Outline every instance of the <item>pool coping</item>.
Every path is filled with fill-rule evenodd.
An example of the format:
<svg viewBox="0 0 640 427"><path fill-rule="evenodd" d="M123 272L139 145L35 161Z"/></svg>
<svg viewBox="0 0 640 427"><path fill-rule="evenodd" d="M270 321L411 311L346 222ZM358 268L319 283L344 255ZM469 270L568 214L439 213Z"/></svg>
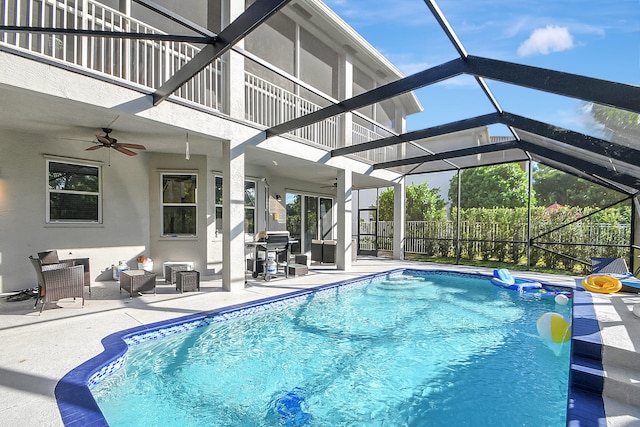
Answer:
<svg viewBox="0 0 640 427"><path fill-rule="evenodd" d="M414 268L398 268L282 294L171 319L138 326L113 333L101 340L104 350L67 373L55 386L55 396L64 426L109 426L92 393L90 387L119 368L122 364L129 346L150 339L155 339L207 325L230 318L262 311L279 303L292 301L310 294L378 278L382 279L390 275L411 271L490 278L489 274L461 272L443 269L425 270ZM573 290L574 294L569 384L567 408L567 425L576 426L598 426L597 420L604 417L604 406L600 390L600 396L592 390L585 390L584 386L579 384L580 376L574 374L574 350L586 346L594 354L601 355L602 342L591 298L588 293L581 290L547 282L540 282L545 285ZM602 372L602 363L600 359L600 370Z"/></svg>

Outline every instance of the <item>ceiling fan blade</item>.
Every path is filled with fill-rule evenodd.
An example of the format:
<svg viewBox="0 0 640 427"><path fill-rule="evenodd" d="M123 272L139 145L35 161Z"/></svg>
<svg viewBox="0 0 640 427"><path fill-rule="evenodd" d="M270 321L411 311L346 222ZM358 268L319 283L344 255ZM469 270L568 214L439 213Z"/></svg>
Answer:
<svg viewBox="0 0 640 427"><path fill-rule="evenodd" d="M146 150L146 147L142 145L138 144L126 143L119 143L116 145L123 147L141 150Z"/></svg>
<svg viewBox="0 0 640 427"><path fill-rule="evenodd" d="M103 145L96 145L91 147L90 147L86 149L85 150L85 151L89 151L96 150L103 147Z"/></svg>
<svg viewBox="0 0 640 427"><path fill-rule="evenodd" d="M117 144L113 146L114 149L122 153L130 156L134 156L138 154L128 149L121 146L121 144Z"/></svg>
<svg viewBox="0 0 640 427"><path fill-rule="evenodd" d="M65 138L67 137L57 137L57 139L62 140L73 141L89 143L96 142L91 140L85 139L67 138Z"/></svg>

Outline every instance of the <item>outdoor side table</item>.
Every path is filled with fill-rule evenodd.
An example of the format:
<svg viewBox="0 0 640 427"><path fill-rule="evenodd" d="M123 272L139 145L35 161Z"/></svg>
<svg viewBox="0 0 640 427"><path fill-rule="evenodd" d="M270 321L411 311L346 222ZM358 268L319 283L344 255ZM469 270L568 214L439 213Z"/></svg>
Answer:
<svg viewBox="0 0 640 427"><path fill-rule="evenodd" d="M200 291L200 273L195 270L190 270L188 271L178 271L175 273L176 277L176 290L180 291L181 293L189 291Z"/></svg>
<svg viewBox="0 0 640 427"><path fill-rule="evenodd" d="M129 293L131 299L136 294L153 291L154 295L156 294L156 274L145 270L129 270L127 271L122 271L120 275L120 292L124 290Z"/></svg>
<svg viewBox="0 0 640 427"><path fill-rule="evenodd" d="M194 270L194 263L189 261L181 262L169 261L163 263L163 272L165 283L171 284L175 284L176 280L176 272L181 271L190 270Z"/></svg>

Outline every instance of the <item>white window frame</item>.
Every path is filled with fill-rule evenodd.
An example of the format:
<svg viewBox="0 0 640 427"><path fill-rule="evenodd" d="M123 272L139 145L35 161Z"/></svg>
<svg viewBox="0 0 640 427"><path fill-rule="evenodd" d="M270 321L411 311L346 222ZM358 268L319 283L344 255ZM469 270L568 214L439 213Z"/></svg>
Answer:
<svg viewBox="0 0 640 427"><path fill-rule="evenodd" d="M46 207L45 220L47 224L102 224L102 196L103 192L102 179L102 167L101 163L71 159L52 157L46 157L45 168ZM98 192L71 190L52 189L49 183L50 165L53 163L57 163L75 165L97 169L98 183ZM65 194L88 195L93 195L97 196L97 205L96 220L68 219L51 219L51 194Z"/></svg>
<svg viewBox="0 0 640 427"><path fill-rule="evenodd" d="M197 237L198 231L198 172L190 171L162 171L160 174L160 233L161 237L182 238L192 238ZM164 177L167 176L177 176L176 175L191 176L195 177L195 192L194 197L195 201L192 203L164 203ZM195 233L191 234L178 234L174 233L168 234L164 234L164 213L165 207L195 207Z"/></svg>
<svg viewBox="0 0 640 427"><path fill-rule="evenodd" d="M246 227L246 220L247 216L246 213L249 209L253 211L254 224L254 228L253 233L245 231L246 234L255 234L257 225L257 217L256 215L257 211L258 187L258 181L253 179L244 179L244 186L246 190L246 184L249 182L253 183L255 192L254 206L244 204L244 222L243 231ZM217 179L220 179L222 183L224 178L220 175L214 175L214 219L216 223L215 228L217 233L222 233L222 224L218 224L218 220L222 221L222 215L219 219L217 214L218 210L222 211L223 204L218 203L218 188L216 184ZM221 193L220 195L220 200L223 200Z"/></svg>

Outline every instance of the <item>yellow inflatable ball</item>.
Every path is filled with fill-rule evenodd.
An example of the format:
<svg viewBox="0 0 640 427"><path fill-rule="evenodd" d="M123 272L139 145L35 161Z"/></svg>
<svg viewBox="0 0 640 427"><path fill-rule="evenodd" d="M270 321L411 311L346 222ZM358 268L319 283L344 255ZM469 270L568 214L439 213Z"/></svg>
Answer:
<svg viewBox="0 0 640 427"><path fill-rule="evenodd" d="M564 317L557 313L549 312L543 314L538 318L536 326L539 334L543 339L557 343L562 343L568 341L570 337L570 324Z"/></svg>

